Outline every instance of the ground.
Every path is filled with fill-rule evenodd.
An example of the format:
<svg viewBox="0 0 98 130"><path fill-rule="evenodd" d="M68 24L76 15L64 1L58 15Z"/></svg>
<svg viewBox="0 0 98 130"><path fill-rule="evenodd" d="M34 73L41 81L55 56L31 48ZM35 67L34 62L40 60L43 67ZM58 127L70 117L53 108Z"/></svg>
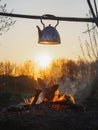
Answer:
<svg viewBox="0 0 98 130"><path fill-rule="evenodd" d="M7 130L12 129L17 130L21 129L28 130L64 130L98 130L98 111L92 110L77 111L75 110L69 109L71 110L59 110L51 109L45 105L34 105L36 106L32 106L19 109L19 108L17 109L13 107L9 107L9 108L4 110L0 112L0 130Z"/></svg>
<svg viewBox="0 0 98 130"><path fill-rule="evenodd" d="M87 99L87 100L83 105L83 107L86 108L81 110L70 108L72 109L60 109L62 110L53 109L49 103L44 104L44 103L38 105L30 106L21 103L19 102L23 101L23 94L22 97L18 95L17 96L9 94L0 94L0 130L12 130L10 129L17 130L21 130L19 129L28 130L98 130L98 100L92 99Z"/></svg>

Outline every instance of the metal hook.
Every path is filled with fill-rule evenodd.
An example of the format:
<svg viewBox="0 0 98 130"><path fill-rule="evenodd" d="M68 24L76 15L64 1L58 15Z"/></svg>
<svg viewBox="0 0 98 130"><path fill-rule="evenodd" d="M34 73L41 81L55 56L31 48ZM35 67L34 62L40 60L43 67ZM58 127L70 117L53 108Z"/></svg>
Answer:
<svg viewBox="0 0 98 130"><path fill-rule="evenodd" d="M40 20L43 25L44 29L45 27L45 25L42 20L44 16L44 19L45 17L48 18L50 17L51 18L57 17L56 16L48 14L46 14L44 15L43 14ZM58 26L59 22L59 20L57 20L57 25L56 23L55 28Z"/></svg>

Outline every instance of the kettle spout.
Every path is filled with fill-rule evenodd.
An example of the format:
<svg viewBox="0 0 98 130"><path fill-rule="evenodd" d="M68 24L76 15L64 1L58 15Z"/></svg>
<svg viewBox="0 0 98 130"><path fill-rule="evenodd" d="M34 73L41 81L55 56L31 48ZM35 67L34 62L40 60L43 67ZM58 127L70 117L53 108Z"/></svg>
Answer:
<svg viewBox="0 0 98 130"><path fill-rule="evenodd" d="M38 29L39 40L40 40L42 31L41 30L39 27L40 26L36 26Z"/></svg>

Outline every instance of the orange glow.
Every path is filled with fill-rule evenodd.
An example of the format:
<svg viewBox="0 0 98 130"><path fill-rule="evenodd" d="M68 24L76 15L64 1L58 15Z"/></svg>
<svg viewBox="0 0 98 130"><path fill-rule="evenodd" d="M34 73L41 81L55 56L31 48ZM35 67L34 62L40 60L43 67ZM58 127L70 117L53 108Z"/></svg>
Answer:
<svg viewBox="0 0 98 130"><path fill-rule="evenodd" d="M67 105L69 104L72 103L70 104L75 104L75 100L73 96L65 95L61 95L60 96L59 91L58 89L55 93L55 94L52 100L50 101L55 103L58 102L64 102L66 103L59 105L61 104L56 103L58 104L54 104L53 103L52 108L56 110L61 110L70 109L70 106ZM25 98L24 100L25 104L31 105L33 102L35 97L30 98L32 99ZM41 99L41 102L38 103L39 104L43 102L44 100L44 102L48 102L48 101L44 96L42 101ZM39 98L40 98L41 98L39 94L39 97L37 100L36 104L37 104ZM67 102L68 104L66 104Z"/></svg>
<svg viewBox="0 0 98 130"><path fill-rule="evenodd" d="M36 62L39 68L40 67L45 68L49 66L52 60L53 59L49 56L51 55L46 54L42 54L44 55L41 55L37 57L36 58Z"/></svg>
<svg viewBox="0 0 98 130"><path fill-rule="evenodd" d="M55 94L52 100L54 102L59 101L57 102L62 101L63 101L65 97L65 95L63 95L59 96L59 91L58 89L55 93Z"/></svg>
<svg viewBox="0 0 98 130"><path fill-rule="evenodd" d="M35 97L31 97L30 99L26 98L24 100L25 104L30 105L33 103Z"/></svg>
<svg viewBox="0 0 98 130"><path fill-rule="evenodd" d="M63 95L65 94L61 95L59 94L59 90L58 89L55 93L55 94L52 100L54 102L66 101L70 101L71 103L75 104L75 98L73 96L67 95Z"/></svg>
<svg viewBox="0 0 98 130"><path fill-rule="evenodd" d="M77 103L75 102L75 98L72 96L70 96L70 99L73 104Z"/></svg>

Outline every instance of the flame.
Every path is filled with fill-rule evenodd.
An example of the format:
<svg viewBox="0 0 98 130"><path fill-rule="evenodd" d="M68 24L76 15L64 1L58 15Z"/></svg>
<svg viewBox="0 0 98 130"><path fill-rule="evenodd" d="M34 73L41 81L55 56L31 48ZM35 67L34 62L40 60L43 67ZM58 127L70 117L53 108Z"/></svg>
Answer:
<svg viewBox="0 0 98 130"><path fill-rule="evenodd" d="M76 102L74 97L72 96L70 96L70 99L73 104L77 103Z"/></svg>
<svg viewBox="0 0 98 130"><path fill-rule="evenodd" d="M24 100L25 104L30 105L33 103L35 97L31 97L30 99L26 98Z"/></svg>
<svg viewBox="0 0 98 130"><path fill-rule="evenodd" d="M65 101L69 101L74 104L75 104L75 98L73 96L69 95L64 95L66 94L60 95L60 94L59 90L57 90L54 95L53 100L52 98L52 102L56 102Z"/></svg>
<svg viewBox="0 0 98 130"><path fill-rule="evenodd" d="M60 96L56 95L57 96L53 96L55 97L51 100L54 102L58 101L59 102L64 100L65 96L65 95Z"/></svg>
<svg viewBox="0 0 98 130"><path fill-rule="evenodd" d="M52 100L54 102L59 101L57 102L62 101L63 101L65 97L65 95L61 95L60 97L59 91L58 89L55 93L55 94Z"/></svg>
<svg viewBox="0 0 98 130"><path fill-rule="evenodd" d="M52 102L63 102L63 101L69 104L72 103L70 104L75 104L75 98L73 96L67 95L60 95L59 91L58 89L55 93L54 98L53 96ZM52 107L52 109L59 111L57 110L63 110L70 109L70 106L66 104L67 105L63 104L62 105L60 104L53 104Z"/></svg>
<svg viewBox="0 0 98 130"><path fill-rule="evenodd" d="M69 109L68 103L70 106L70 102L71 104L75 104L75 98L74 97L70 95L67 95L63 94L65 95L60 95L60 94L59 90L57 90L54 95L53 100L52 98L51 102L65 102L66 104L67 105L63 104L62 105L58 103L57 104L53 104L52 107L53 109L58 110L62 110ZM39 96L39 98L37 100L36 104L39 104L44 101L44 102L48 102L48 98L47 100L44 96L43 98L43 94L42 92ZM31 105L33 102L35 98L35 96L33 96L33 97L29 99L27 98L24 99L25 104Z"/></svg>

